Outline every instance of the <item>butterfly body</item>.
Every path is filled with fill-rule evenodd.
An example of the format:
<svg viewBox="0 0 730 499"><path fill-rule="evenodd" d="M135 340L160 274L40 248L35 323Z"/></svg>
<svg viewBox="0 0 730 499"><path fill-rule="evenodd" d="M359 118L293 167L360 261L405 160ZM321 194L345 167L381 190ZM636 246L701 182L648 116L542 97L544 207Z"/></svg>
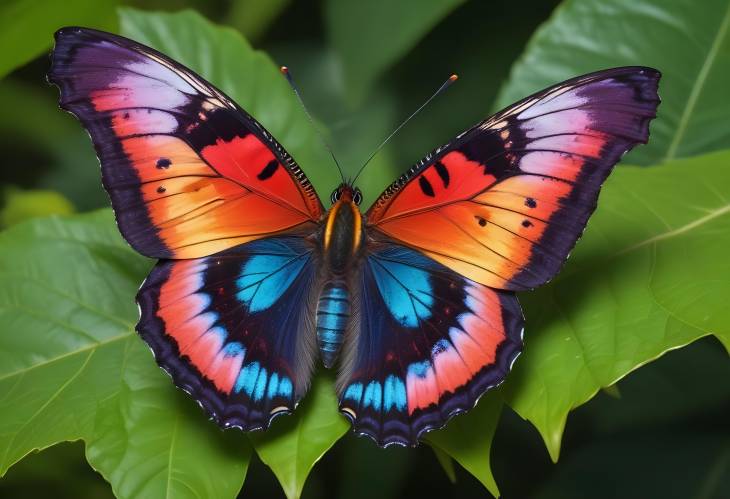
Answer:
<svg viewBox="0 0 730 499"><path fill-rule="evenodd" d="M557 274L596 207L601 186L622 154L648 139L649 123L657 113L659 71L643 67L612 68L568 80L528 97L468 129L428 155L394 182L364 214L359 207L362 196L356 187L344 183L334 193L327 211L301 168L265 128L216 87L159 52L120 36L72 26L57 32L49 79L61 89L61 105L79 118L92 136L121 233L139 253L159 260L136 295L141 314L137 330L177 386L189 393L222 428L266 429L274 417L293 411L308 389L318 356L327 368L336 366L340 410L351 422L356 432L373 438L379 445L416 445L425 432L442 427L452 416L470 410L483 394L503 381L523 347L524 318L515 292L539 287Z"/></svg>
<svg viewBox="0 0 730 499"><path fill-rule="evenodd" d="M345 332L351 319L351 297L349 277L356 272L361 260L363 251L363 231L362 216L356 199L361 199L360 191L347 184L342 184L333 194L333 204L325 216L324 230L321 240L321 248L324 264L325 282L318 301L316 331L321 358L326 368L333 367L344 340Z"/></svg>

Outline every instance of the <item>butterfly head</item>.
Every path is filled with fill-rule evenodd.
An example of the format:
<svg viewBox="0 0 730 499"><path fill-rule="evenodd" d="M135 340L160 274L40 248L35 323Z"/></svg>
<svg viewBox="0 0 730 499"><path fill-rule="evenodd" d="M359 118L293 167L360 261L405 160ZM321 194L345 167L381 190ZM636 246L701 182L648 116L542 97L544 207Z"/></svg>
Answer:
<svg viewBox="0 0 730 499"><path fill-rule="evenodd" d="M356 205L360 205L362 201L362 194L359 188L358 188L346 183L342 183L332 192L330 200L333 205L339 201L346 202L352 202Z"/></svg>

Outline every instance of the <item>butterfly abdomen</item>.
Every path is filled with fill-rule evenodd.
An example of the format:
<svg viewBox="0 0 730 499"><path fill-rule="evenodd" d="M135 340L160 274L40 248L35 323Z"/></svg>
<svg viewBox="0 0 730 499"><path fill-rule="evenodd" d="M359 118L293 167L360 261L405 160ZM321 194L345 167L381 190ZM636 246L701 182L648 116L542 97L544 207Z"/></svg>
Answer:
<svg viewBox="0 0 730 499"><path fill-rule="evenodd" d="M337 280L328 282L322 290L318 303L316 328L317 340L323 364L328 368L334 364L343 342L344 335L350 316L350 298L345 282Z"/></svg>

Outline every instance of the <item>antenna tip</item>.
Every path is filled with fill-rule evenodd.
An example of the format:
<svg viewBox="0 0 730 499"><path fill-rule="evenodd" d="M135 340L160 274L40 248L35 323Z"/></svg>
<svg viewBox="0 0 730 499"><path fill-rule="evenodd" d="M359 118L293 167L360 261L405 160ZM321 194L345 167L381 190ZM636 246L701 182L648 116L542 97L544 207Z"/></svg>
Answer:
<svg viewBox="0 0 730 499"><path fill-rule="evenodd" d="M458 79L458 75L457 74L453 74L449 77L449 81L452 82L456 81Z"/></svg>
<svg viewBox="0 0 730 499"><path fill-rule="evenodd" d="M287 66L281 66L280 69L281 73L286 75L287 73L288 75L289 70Z"/></svg>

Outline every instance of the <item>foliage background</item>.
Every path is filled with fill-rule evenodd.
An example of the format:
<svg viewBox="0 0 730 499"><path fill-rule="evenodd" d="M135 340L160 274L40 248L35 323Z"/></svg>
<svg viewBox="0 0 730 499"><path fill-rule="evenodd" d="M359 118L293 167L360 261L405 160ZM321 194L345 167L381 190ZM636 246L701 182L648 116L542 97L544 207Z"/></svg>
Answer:
<svg viewBox="0 0 730 499"><path fill-rule="evenodd" d="M298 497L395 497L420 494L475 497L500 493L505 497L730 497L730 371L724 346L730 345L730 263L730 150L730 1L588 0L496 2L450 0L402 1L188 0L123 1L111 0L7 0L0 9L0 141L3 153L0 258L0 451L0 496L135 497ZM423 154L493 111L531 92L580 73L623 64L651 65L663 71L661 115L652 125L651 143L628 156L610 180L584 238L559 279L541 290L520 296L527 316L526 350L506 384L417 449L381 449L350 434L336 411L329 378L323 375L295 416L279 421L269 433L249 438L212 429L194 404L175 390L131 330L137 317L132 296L151 263L135 255L116 233L106 202L90 142L75 120L57 109L57 92L43 83L54 29L71 23L116 31L159 48L219 85L268 127L303 166L324 199L338 181L334 169L272 61L290 66L307 103L347 171L353 172L376 144L454 71L461 80L403 130L373 162L361 185L368 200ZM203 19L231 27L223 31Z"/></svg>

